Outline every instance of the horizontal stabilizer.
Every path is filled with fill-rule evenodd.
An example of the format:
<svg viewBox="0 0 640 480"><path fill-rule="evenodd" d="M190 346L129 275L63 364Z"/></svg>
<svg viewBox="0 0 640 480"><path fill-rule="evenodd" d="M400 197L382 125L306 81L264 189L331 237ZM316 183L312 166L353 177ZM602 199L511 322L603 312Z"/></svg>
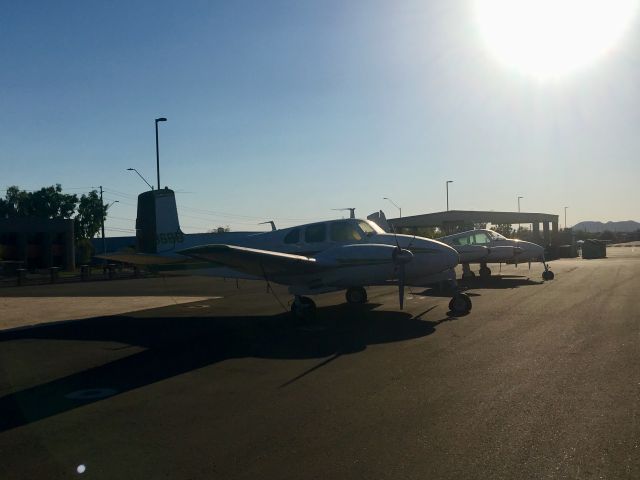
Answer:
<svg viewBox="0 0 640 480"><path fill-rule="evenodd" d="M100 255L95 255L96 258L136 265L164 265L182 263L191 260L187 257L174 253L160 254L144 253L113 252L115 253Z"/></svg>

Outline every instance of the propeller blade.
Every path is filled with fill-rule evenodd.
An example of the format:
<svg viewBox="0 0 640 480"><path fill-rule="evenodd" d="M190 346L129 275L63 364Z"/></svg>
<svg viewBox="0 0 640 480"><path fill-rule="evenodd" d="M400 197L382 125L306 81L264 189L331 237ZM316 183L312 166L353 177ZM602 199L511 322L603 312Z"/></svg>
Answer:
<svg viewBox="0 0 640 480"><path fill-rule="evenodd" d="M400 263L399 268L399 300L400 310L403 310L404 298L405 275L405 265Z"/></svg>
<svg viewBox="0 0 640 480"><path fill-rule="evenodd" d="M394 239L396 243L397 248L400 250L400 248L397 236L395 229L396 228L392 225L391 224L391 229L394 236Z"/></svg>

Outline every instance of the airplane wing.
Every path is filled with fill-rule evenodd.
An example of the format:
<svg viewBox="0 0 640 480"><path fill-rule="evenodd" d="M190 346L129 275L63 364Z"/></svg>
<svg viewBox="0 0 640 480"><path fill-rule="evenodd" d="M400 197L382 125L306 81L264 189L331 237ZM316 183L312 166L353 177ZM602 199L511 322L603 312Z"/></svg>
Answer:
<svg viewBox="0 0 640 480"><path fill-rule="evenodd" d="M164 254L138 253L114 252L114 253L99 255L95 255L95 258L103 259L136 265L164 265L182 263L191 260L183 255L179 255L174 253Z"/></svg>
<svg viewBox="0 0 640 480"><path fill-rule="evenodd" d="M230 245L217 244L194 247L179 251L179 254L198 259L218 263L244 273L263 277L268 276L309 274L318 272L332 266L327 262L304 256Z"/></svg>

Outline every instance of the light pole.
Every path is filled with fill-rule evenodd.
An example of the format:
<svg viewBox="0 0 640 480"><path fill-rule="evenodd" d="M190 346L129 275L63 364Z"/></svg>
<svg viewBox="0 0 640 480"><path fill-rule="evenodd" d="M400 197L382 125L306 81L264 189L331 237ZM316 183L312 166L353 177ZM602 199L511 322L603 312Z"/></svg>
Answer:
<svg viewBox="0 0 640 480"><path fill-rule="evenodd" d="M162 117L160 118L156 118L155 121L155 130L156 148L157 170L157 176L158 190L160 190L160 180L159 159L159 152L158 131L158 122L166 122L167 120L166 118Z"/></svg>
<svg viewBox="0 0 640 480"><path fill-rule="evenodd" d="M387 200L391 203L397 208L399 209L399 218L402 218L402 211L400 206L399 206L389 198L387 197L383 197L383 199Z"/></svg>
<svg viewBox="0 0 640 480"><path fill-rule="evenodd" d="M449 183L453 183L453 181L451 180L447 180L446 183L446 211L449 211L449 202L448 187Z"/></svg>
<svg viewBox="0 0 640 480"><path fill-rule="evenodd" d="M517 196L518 209L518 213L520 213L520 199L525 198L522 196ZM518 227L518 235L520 229L521 225L519 222Z"/></svg>
<svg viewBox="0 0 640 480"><path fill-rule="evenodd" d="M568 206L565 206L564 209L564 219L565 223L564 227L566 231L567 228L567 210Z"/></svg>
<svg viewBox="0 0 640 480"><path fill-rule="evenodd" d="M132 171L136 172L141 179L148 185L151 190L153 190L153 187L135 168L127 168L128 171Z"/></svg>

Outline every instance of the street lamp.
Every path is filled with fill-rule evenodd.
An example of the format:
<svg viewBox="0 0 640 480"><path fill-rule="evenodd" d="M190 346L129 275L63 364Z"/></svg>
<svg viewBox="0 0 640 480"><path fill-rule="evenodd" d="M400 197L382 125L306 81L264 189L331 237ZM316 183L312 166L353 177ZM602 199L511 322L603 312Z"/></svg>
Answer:
<svg viewBox="0 0 640 480"><path fill-rule="evenodd" d="M387 197L383 197L383 199L387 200L391 203L397 208L399 209L399 218L402 218L402 211L400 206L399 206L389 198Z"/></svg>
<svg viewBox="0 0 640 480"><path fill-rule="evenodd" d="M451 180L447 180L446 183L446 210L449 211L449 202L448 187L449 183L453 183L453 181Z"/></svg>
<svg viewBox="0 0 640 480"><path fill-rule="evenodd" d="M157 176L158 190L160 190L160 181L159 160L159 152L158 131L158 122L166 122L167 120L166 118L162 117L160 118L156 118L155 121L155 130L156 148L157 170Z"/></svg>
<svg viewBox="0 0 640 480"><path fill-rule="evenodd" d="M566 231L567 228L567 210L568 206L565 206L564 209L564 219L565 223L564 227Z"/></svg>
<svg viewBox="0 0 640 480"><path fill-rule="evenodd" d="M520 213L520 199L525 198L522 196L517 196L518 209L518 213ZM520 229L521 225L519 222L518 227L518 235Z"/></svg>
<svg viewBox="0 0 640 480"><path fill-rule="evenodd" d="M151 190L153 190L153 187L135 168L127 168L128 171L135 171L142 180L148 185Z"/></svg>

